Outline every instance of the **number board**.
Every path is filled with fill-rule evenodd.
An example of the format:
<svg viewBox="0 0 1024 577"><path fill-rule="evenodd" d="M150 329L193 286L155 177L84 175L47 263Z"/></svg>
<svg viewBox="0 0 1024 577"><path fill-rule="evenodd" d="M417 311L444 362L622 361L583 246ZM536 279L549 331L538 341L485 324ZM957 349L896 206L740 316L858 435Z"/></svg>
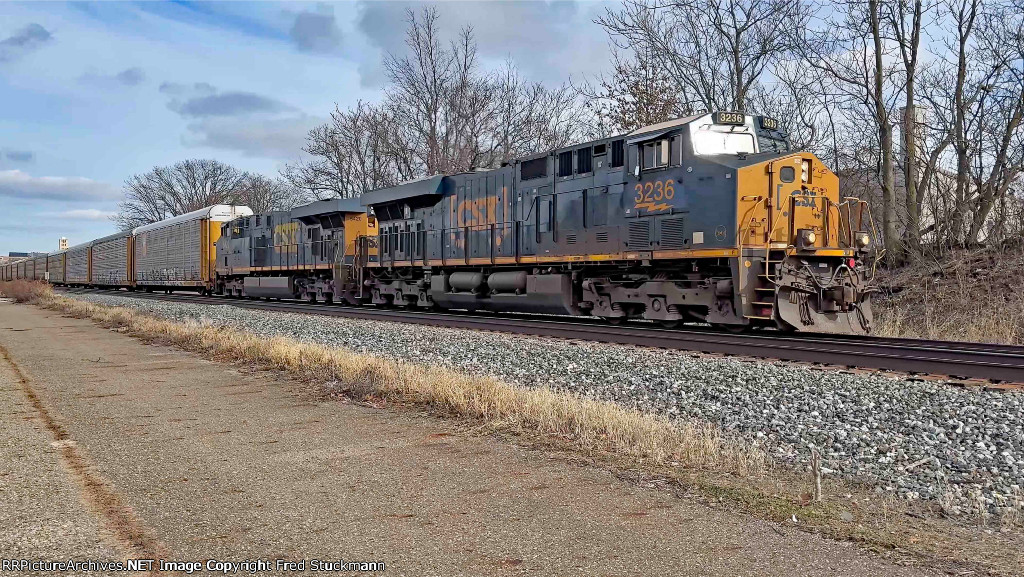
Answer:
<svg viewBox="0 0 1024 577"><path fill-rule="evenodd" d="M715 124L738 125L745 125L745 115L737 112L715 112L713 120Z"/></svg>
<svg viewBox="0 0 1024 577"><path fill-rule="evenodd" d="M762 116L760 119L760 125L762 129L766 130L775 131L779 129L779 123L776 119L768 117Z"/></svg>

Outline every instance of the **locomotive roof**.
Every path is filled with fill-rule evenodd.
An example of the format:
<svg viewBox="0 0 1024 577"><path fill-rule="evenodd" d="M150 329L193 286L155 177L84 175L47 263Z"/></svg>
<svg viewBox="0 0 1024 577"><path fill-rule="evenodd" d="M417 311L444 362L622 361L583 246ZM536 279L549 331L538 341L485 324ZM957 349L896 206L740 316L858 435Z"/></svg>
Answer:
<svg viewBox="0 0 1024 577"><path fill-rule="evenodd" d="M392 187L366 192L360 197L362 206L378 205L409 198L443 194L443 181L446 175L436 175L418 179L410 180Z"/></svg>
<svg viewBox="0 0 1024 577"><path fill-rule="evenodd" d="M736 169L770 160L787 157L795 156L799 156L798 152L791 151L787 152L783 152L765 151L767 152L749 153L741 155L735 154L724 154L708 155L703 157L706 161L713 162L726 167Z"/></svg>
<svg viewBox="0 0 1024 577"><path fill-rule="evenodd" d="M291 209L290 214L290 218L300 220L307 219L318 215L336 213L365 213L359 198L349 199L334 198L330 199L317 201Z"/></svg>
<svg viewBox="0 0 1024 577"><path fill-rule="evenodd" d="M676 128L687 124L708 114L698 114L690 116L666 121L639 128L625 135L630 143L655 137L661 133L667 132Z"/></svg>

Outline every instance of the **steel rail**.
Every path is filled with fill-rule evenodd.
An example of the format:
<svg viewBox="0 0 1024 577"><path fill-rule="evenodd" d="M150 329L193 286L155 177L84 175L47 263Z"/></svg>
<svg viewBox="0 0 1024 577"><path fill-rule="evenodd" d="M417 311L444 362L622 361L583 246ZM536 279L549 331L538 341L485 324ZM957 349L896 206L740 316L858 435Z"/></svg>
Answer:
<svg viewBox="0 0 1024 577"><path fill-rule="evenodd" d="M207 296L134 292L123 295L138 298L233 306L241 308L415 324L619 344L840 366L875 369L1012 383L1024 383L1024 347L1015 346L928 340L820 335L807 333L787 334L771 331L737 334L702 328L666 329L650 323L612 326L598 320L546 315L507 315L409 310L391 308L332 306L294 301L266 301ZM62 289L71 293L111 293L94 289Z"/></svg>

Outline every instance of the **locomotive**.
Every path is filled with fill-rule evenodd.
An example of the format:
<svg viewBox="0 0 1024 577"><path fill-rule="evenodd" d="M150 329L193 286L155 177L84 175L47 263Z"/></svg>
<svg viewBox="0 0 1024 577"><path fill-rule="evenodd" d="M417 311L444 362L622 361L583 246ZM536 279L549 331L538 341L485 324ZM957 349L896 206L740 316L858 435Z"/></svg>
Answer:
<svg viewBox="0 0 1024 577"><path fill-rule="evenodd" d="M292 213L248 217L222 234L217 251L239 267L217 265L223 292L243 296L344 300L353 304L597 316L615 324L627 319L649 319L670 327L690 320L734 330L763 327L816 332L865 334L871 330L869 234L866 228L867 205L858 199L839 199L837 178L814 154L794 151L776 119L722 112L673 120L621 135L519 159L496 169L428 177L362 194L359 206L352 200L321 201Z"/></svg>
<svg viewBox="0 0 1024 577"><path fill-rule="evenodd" d="M864 335L871 331L872 259L870 215L865 201L839 197L839 179L813 153L794 151L775 118L720 111L672 120L612 137L516 159L495 169L431 176L364 193L359 199L329 199L287 211L254 214L237 207L238 218L222 218L202 242L208 243L199 290L238 297L291 298L383 306L595 316L614 324L630 319L646 319L671 327L683 322L700 322L730 330L764 329Z"/></svg>
<svg viewBox="0 0 1024 577"><path fill-rule="evenodd" d="M363 194L362 202L378 220L377 260L362 263L361 296L374 304L597 316L614 323L633 318L652 319L670 327L682 321L698 321L729 329L768 327L813 332L865 334L871 330L869 235L867 205L858 199L839 199L837 177L814 154L793 151L775 119L732 113L710 113L647 126L623 136L595 141L518 160L494 170L433 177Z"/></svg>

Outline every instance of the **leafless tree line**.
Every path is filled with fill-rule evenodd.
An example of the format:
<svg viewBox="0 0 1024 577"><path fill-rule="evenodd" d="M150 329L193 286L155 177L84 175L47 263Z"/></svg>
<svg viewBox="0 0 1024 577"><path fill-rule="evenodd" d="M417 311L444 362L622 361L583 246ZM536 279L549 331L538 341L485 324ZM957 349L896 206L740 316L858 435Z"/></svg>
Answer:
<svg viewBox="0 0 1024 577"><path fill-rule="evenodd" d="M499 70L484 70L479 60L472 28L464 28L452 41L441 38L437 11L431 8L407 12L406 53L387 55L384 66L388 81L382 101L377 104L362 102L348 109L335 108L329 123L311 130L305 149L311 160L289 165L282 175L293 185L309 191L318 198L359 196L363 192L424 176L496 167L513 158L579 141L589 136L593 126L575 90L567 84L550 90L542 84L525 80L510 61Z"/></svg>
<svg viewBox="0 0 1024 577"><path fill-rule="evenodd" d="M619 51L611 75L586 92L599 117L616 129L630 129L657 119L704 110L736 110L775 116L787 127L796 146L814 151L843 177L844 193L871 199L887 253L897 262L922 251L997 242L1024 234L1024 132L1021 125L1024 108L1024 4L1019 0L851 0L826 2L815 0L628 0L599 19Z"/></svg>
<svg viewBox="0 0 1024 577"><path fill-rule="evenodd" d="M216 160L190 159L165 167L156 167L145 173L132 176L124 184L125 197L114 220L122 231L217 204L246 205L258 212L290 208L306 201L306 195L283 180L245 172Z"/></svg>
<svg viewBox="0 0 1024 577"><path fill-rule="evenodd" d="M471 28L465 28L453 39L442 38L436 10L408 11L405 52L388 55L384 63L388 81L381 101L334 109L329 122L310 131L305 150L309 159L287 166L278 180L252 177L211 161L188 161L130 178L119 221L124 227L174 214L221 199L250 203L254 210L286 206L303 198L351 197L417 177L495 167L513 158L702 111L736 110L776 117L788 131L795 147L813 151L841 176L842 194L869 199L887 254L897 262L922 251L999 242L1024 235L1024 129L1024 0L627 0L598 19L611 38L610 73L587 83L549 88L522 78L511 61L496 70L483 69Z"/></svg>

